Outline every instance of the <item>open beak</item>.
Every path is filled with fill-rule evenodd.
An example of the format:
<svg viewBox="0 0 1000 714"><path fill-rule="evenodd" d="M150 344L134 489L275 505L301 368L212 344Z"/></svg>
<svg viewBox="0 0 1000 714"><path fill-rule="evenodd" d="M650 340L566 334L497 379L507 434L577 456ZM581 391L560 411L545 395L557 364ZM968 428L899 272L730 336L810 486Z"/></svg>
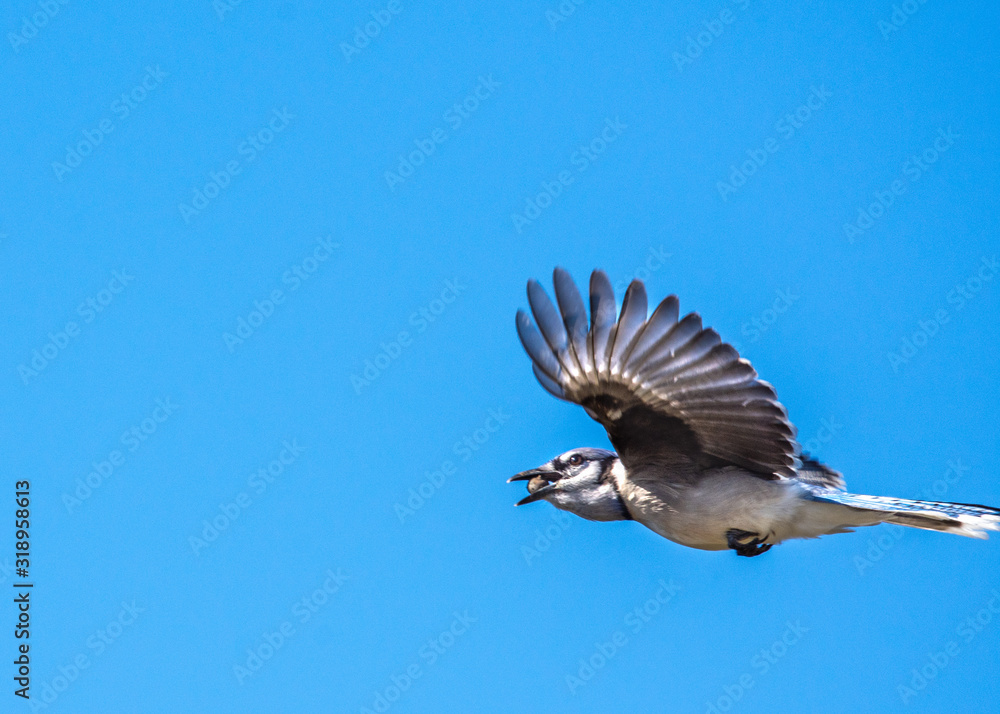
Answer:
<svg viewBox="0 0 1000 714"><path fill-rule="evenodd" d="M560 476L556 471L545 467L540 467L519 473L508 479L508 483L516 481L527 480L529 495L519 501L514 505L521 506L539 500L555 490Z"/></svg>

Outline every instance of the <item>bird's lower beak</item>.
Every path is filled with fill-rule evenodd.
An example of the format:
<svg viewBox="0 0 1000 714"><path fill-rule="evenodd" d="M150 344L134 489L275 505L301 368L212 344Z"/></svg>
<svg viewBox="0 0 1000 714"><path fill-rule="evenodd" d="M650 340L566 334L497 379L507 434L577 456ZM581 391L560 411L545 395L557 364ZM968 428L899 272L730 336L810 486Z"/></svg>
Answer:
<svg viewBox="0 0 1000 714"><path fill-rule="evenodd" d="M515 505L520 506L542 499L550 493L556 490L558 482L550 483L540 478L534 478L528 483L529 495L517 502Z"/></svg>

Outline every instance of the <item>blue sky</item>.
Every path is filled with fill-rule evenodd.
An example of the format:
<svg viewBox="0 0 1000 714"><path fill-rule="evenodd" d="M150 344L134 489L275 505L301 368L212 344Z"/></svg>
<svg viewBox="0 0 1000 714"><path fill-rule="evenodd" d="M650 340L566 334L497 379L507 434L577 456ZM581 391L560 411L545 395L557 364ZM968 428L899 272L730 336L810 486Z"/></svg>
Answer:
<svg viewBox="0 0 1000 714"><path fill-rule="evenodd" d="M754 560L681 548L632 523L597 524L562 516L545 503L514 510L524 486L504 479L577 445L608 446L603 430L580 409L553 400L536 384L513 327L526 280L565 265L581 283L598 266L621 288L637 274L657 300L673 292L736 346L777 389L808 448L844 473L853 491L1000 505L997 233L998 9L992 3L886 2L817 8L723 0L621 8L586 2L494 4L159 2L128 6L58 0L14 0L0 14L0 86L7 122L1 143L0 250L4 303L1 351L7 505L1 541L11 553L14 482L31 481L32 705L15 699L6 663L2 711L122 712L727 711L990 711L1000 695L998 538L988 542L889 527L781 546ZM16 640L6 634L0 647L10 663ZM3 556L0 586L15 578Z"/></svg>

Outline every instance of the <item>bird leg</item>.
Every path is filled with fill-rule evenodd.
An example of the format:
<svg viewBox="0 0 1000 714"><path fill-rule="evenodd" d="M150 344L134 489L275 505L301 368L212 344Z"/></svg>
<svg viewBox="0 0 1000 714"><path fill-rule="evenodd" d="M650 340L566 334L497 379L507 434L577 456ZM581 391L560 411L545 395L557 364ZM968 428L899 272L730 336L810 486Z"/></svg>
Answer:
<svg viewBox="0 0 1000 714"><path fill-rule="evenodd" d="M726 534L728 546L736 552L738 556L752 557L763 553L769 550L773 544L767 544L758 534L738 529L730 529Z"/></svg>

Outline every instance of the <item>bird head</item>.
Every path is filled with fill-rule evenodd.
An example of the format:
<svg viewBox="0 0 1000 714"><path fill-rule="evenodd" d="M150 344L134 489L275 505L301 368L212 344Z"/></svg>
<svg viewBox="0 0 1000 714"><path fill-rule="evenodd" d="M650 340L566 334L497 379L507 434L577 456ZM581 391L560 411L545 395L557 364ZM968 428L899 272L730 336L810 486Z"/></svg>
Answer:
<svg viewBox="0 0 1000 714"><path fill-rule="evenodd" d="M615 453L595 448L579 448L564 453L539 467L522 472L510 478L508 482L526 480L529 495L518 502L517 506L540 500L546 500L556 507L590 520L599 521L625 520L631 518L617 490L611 471L621 463Z"/></svg>

